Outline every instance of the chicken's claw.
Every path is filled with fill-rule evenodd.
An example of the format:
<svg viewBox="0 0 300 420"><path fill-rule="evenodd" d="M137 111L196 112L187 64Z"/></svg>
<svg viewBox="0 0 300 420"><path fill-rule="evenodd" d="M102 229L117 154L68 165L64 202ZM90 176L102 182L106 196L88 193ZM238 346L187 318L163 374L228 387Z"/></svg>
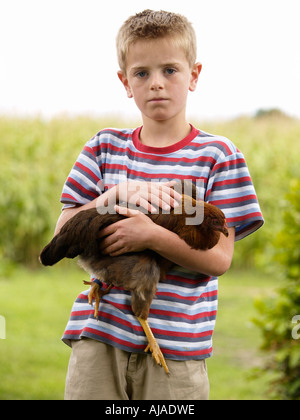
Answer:
<svg viewBox="0 0 300 420"><path fill-rule="evenodd" d="M101 286L99 285L103 284L98 280L92 281L94 282L83 281L85 285L89 285L92 287L91 288L88 295L88 301L91 306L93 306L93 299L95 300L95 304L94 317L98 320L99 307L101 298L106 294L109 293L109 292L112 287L112 285L111 285L105 290L101 290Z"/></svg>
<svg viewBox="0 0 300 420"><path fill-rule="evenodd" d="M158 365L162 366L167 374L169 374L170 373L167 365L163 355L158 344L157 343L155 339L154 342L150 344L151 343L149 343L144 351L147 352L150 350L152 352L152 356L155 360Z"/></svg>
<svg viewBox="0 0 300 420"><path fill-rule="evenodd" d="M100 289L100 285L95 281L92 282L84 281L84 284L92 286L91 287L88 296L88 301L91 306L93 306L93 298L95 301L95 305L94 316L97 320L98 319L98 315L99 307L101 296Z"/></svg>
<svg viewBox="0 0 300 420"><path fill-rule="evenodd" d="M142 318L138 318L138 319L141 324L146 335L148 340L148 344L145 350L145 352L151 351L152 352L152 356L155 360L158 365L162 366L167 374L169 374L170 373L167 365L163 355L157 342L155 338L147 321L148 320L143 320Z"/></svg>

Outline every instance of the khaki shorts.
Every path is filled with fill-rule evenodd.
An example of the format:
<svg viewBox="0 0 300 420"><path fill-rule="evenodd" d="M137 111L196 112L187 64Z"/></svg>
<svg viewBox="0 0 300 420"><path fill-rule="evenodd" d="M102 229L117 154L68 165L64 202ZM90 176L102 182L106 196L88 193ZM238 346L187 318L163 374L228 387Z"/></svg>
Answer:
<svg viewBox="0 0 300 420"><path fill-rule="evenodd" d="M84 339L77 341L72 341L72 349L66 381L65 400L207 400L209 396L209 384L205 360L178 361L166 360L171 374L166 374L163 368L159 367L150 354L136 353L130 353L100 342L90 339Z"/></svg>

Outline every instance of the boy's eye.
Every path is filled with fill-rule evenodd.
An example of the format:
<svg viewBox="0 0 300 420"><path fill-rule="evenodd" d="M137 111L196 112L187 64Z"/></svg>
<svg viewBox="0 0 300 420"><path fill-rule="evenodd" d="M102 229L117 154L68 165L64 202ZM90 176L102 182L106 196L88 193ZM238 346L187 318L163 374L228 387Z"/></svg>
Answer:
<svg viewBox="0 0 300 420"><path fill-rule="evenodd" d="M168 68L164 71L169 75L171 75L175 73L176 71L176 70L172 68Z"/></svg>
<svg viewBox="0 0 300 420"><path fill-rule="evenodd" d="M136 76L140 78L144 78L147 74L146 71L141 71L137 73Z"/></svg>

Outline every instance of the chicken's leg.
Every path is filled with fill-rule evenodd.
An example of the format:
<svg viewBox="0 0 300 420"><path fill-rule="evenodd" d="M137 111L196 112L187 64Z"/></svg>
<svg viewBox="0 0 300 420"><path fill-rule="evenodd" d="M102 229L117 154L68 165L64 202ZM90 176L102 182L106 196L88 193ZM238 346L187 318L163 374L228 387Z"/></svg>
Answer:
<svg viewBox="0 0 300 420"><path fill-rule="evenodd" d="M95 300L95 305L94 316L97 320L98 318L99 306L101 298L110 291L113 286L109 285L107 289L103 291L103 290L100 289L100 285L96 281L92 282L84 281L84 284L89 285L91 285L91 290L89 291L88 298L89 303L92 307L93 301L94 298Z"/></svg>
<svg viewBox="0 0 300 420"><path fill-rule="evenodd" d="M157 342L152 332L147 320L141 319L143 318L138 317L138 319L147 337L148 341L148 345L145 350L146 353L149 349L152 353L152 355L155 360L157 364L163 366L167 374L169 374L169 370L163 355Z"/></svg>

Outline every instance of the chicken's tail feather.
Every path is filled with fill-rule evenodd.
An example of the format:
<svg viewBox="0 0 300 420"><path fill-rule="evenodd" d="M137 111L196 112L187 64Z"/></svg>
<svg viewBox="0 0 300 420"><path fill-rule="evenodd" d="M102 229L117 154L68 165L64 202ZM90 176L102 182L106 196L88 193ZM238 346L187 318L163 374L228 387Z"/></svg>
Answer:
<svg viewBox="0 0 300 420"><path fill-rule="evenodd" d="M39 257L41 263L46 266L51 266L55 264L64 258L74 258L80 254L80 248L78 244L72 244L70 245L63 240L64 238L60 236L55 236L52 240L42 251Z"/></svg>

